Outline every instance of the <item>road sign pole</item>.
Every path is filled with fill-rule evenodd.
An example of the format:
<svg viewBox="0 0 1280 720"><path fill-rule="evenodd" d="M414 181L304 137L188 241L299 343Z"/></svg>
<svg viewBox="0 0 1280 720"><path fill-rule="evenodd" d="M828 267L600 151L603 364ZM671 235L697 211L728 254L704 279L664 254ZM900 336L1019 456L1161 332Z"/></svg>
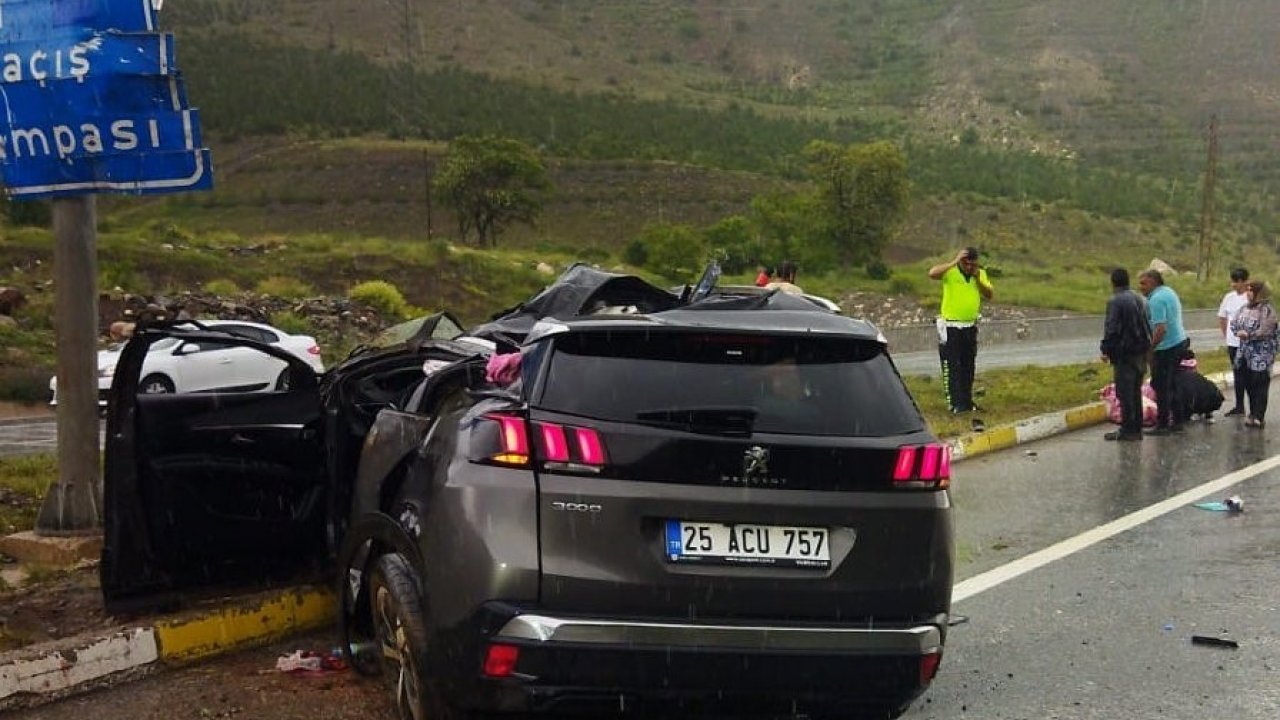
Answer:
<svg viewBox="0 0 1280 720"><path fill-rule="evenodd" d="M57 359L57 448L59 477L46 494L34 528L37 535L68 536L96 534L102 529L102 491L99 444L96 365L97 309L96 210L94 195L86 194L54 199L53 206L56 345Z"/></svg>

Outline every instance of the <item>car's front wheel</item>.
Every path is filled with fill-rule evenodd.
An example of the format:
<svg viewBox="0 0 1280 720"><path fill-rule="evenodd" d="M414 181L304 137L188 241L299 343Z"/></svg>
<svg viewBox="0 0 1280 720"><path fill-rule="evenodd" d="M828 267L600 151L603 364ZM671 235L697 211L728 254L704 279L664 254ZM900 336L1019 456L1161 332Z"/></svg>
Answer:
<svg viewBox="0 0 1280 720"><path fill-rule="evenodd" d="M159 374L153 374L143 378L139 385L139 392L142 394L170 394L174 393L175 389L173 382L167 377Z"/></svg>
<svg viewBox="0 0 1280 720"><path fill-rule="evenodd" d="M427 683L423 673L427 644L425 613L412 571L407 561L400 555L392 553L378 557L370 576L370 607L375 636L382 662L382 670L396 698L398 716L403 720L459 720L466 715L456 711L435 695Z"/></svg>

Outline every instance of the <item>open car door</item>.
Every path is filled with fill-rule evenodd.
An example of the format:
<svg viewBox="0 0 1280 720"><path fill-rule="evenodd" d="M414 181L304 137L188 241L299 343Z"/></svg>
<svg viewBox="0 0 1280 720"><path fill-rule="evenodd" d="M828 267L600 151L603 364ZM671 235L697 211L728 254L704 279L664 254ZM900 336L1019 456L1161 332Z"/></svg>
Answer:
<svg viewBox="0 0 1280 720"><path fill-rule="evenodd" d="M304 361L278 348L249 339L187 325L141 328L121 354L108 401L104 483L105 534L100 581L107 610L116 613L170 606L199 588L295 578L302 568L315 567L330 553L324 536L331 491L325 467L319 378ZM279 382L258 391L147 394L140 392L140 373L150 347L169 338L204 348L219 347L266 354L279 368Z"/></svg>

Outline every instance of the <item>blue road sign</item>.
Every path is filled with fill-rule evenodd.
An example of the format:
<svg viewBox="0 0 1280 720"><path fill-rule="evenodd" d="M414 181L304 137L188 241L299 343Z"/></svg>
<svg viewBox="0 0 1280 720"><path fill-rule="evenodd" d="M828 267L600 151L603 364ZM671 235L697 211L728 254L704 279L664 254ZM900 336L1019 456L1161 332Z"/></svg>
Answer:
<svg viewBox="0 0 1280 720"><path fill-rule="evenodd" d="M32 40L45 41L68 29L95 29L125 32L153 32L157 29L154 9L150 0L0 0L0 45Z"/></svg>
<svg viewBox="0 0 1280 720"><path fill-rule="evenodd" d="M178 74L165 75L129 75L88 78L83 82L68 79L47 82L43 85L36 83L22 83L0 87L0 109L6 113L8 125L12 132L19 128L40 124L76 124L81 117L105 113L141 113L150 110L179 110L187 107L185 88ZM0 137L0 147L6 145Z"/></svg>
<svg viewBox="0 0 1280 720"><path fill-rule="evenodd" d="M82 80L92 75L107 75L168 74L176 67L173 35L165 33L120 33L108 32L56 45L26 41L5 45L5 59L0 62L0 87L25 82L47 82L51 80L69 79Z"/></svg>
<svg viewBox="0 0 1280 720"><path fill-rule="evenodd" d="M175 64L173 36L157 31L151 0L0 0L0 112L0 161L8 194L16 198L33 198L101 191L151 194L212 187L210 152L202 146L198 114L189 108L184 84Z"/></svg>

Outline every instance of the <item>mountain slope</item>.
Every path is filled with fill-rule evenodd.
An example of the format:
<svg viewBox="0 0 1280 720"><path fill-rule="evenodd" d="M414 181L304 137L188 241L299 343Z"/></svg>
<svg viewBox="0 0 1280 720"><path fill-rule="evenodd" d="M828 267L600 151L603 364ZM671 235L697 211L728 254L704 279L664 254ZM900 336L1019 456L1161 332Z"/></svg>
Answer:
<svg viewBox="0 0 1280 720"><path fill-rule="evenodd" d="M188 0L167 7L164 18L183 33L238 32L268 40L357 53L379 62L426 70L453 67L575 92L613 92L693 104L746 102L765 112L811 118L897 118L922 136L947 140L969 130L979 142L1002 148L1060 152L1102 163L1138 163L1157 172L1185 171L1203 164L1203 133L1210 116L1217 114L1224 157L1240 174L1271 181L1275 164L1257 154L1278 144L1271 120L1280 102L1280 58L1269 48L1280 23L1280 4L1263 0L1073 0L969 0L961 3L930 0L649 0L624 2L587 0L391 0L375 5L359 0Z"/></svg>

